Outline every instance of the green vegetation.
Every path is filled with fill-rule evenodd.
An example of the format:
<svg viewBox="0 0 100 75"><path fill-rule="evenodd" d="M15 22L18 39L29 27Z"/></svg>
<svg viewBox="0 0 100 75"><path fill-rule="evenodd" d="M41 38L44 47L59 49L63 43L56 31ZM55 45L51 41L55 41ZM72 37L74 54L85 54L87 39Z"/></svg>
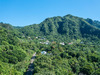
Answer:
<svg viewBox="0 0 100 75"><path fill-rule="evenodd" d="M27 69L30 62L31 57L33 53L35 51L34 46L35 46L34 42L29 40L29 39L23 37L23 34L18 31L19 30L14 29L11 25L2 23L0 23L0 75L23 75L23 74L26 70ZM33 50L34 48L34 51Z"/></svg>
<svg viewBox="0 0 100 75"><path fill-rule="evenodd" d="M34 62L34 75L83 75L100 75L100 22L98 21L94 21L88 18L89 19L85 19L70 15L65 15L67 16L61 17L59 16L45 19L44 21L39 24L35 24L23 27L13 27L12 25L3 23L0 23L0 75L24 75L28 68L29 63L30 65L30 60L32 56L32 55L35 51L37 54L37 55ZM48 53L44 54L41 54L41 51L45 51Z"/></svg>
<svg viewBox="0 0 100 75"><path fill-rule="evenodd" d="M94 23L90 23L92 22L87 20L89 19L85 20L85 19L70 15L67 15L63 17L54 17L45 19L44 21L39 24L37 24L26 26L18 30L27 36L31 36L29 37L34 38L39 36L44 37L44 36L48 39L52 41L56 41L60 42L62 41L66 41L70 42L70 40L75 39L75 40L80 39L84 41L84 42L88 42L88 43L90 42L95 43L95 42L97 43L100 39L99 40L100 36L100 29L99 29L95 27L94 26L98 25L99 27L99 23L95 21L91 21Z"/></svg>
<svg viewBox="0 0 100 75"><path fill-rule="evenodd" d="M46 47L43 47L43 50L46 50L47 52L48 53L44 55L38 54L34 62L34 67L35 65L34 71L34 75L40 75L38 74L45 75L77 75L81 74L92 75L99 75L100 73L99 74L100 66L100 51L96 51L99 49L100 49L100 46L80 44L66 45L63 46L58 44L52 44ZM40 48L41 51L42 48Z"/></svg>

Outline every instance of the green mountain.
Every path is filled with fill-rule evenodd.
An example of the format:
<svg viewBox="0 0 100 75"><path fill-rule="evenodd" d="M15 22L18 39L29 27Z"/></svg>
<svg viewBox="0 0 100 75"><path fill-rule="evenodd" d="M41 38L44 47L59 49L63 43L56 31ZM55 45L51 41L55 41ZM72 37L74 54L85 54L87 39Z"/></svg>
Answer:
<svg viewBox="0 0 100 75"><path fill-rule="evenodd" d="M100 37L99 21L93 21L90 19L84 19L79 17L73 16L69 14L70 15L67 15L63 17L61 17L59 16L45 19L44 21L39 24L35 24L27 26L24 27L20 29L21 32L27 36L36 37L36 36L40 36L44 37L44 36L49 39L52 40L58 40L62 41L76 39L82 39L80 40L86 39L91 41L95 40L96 42Z"/></svg>
<svg viewBox="0 0 100 75"><path fill-rule="evenodd" d="M96 20L92 21L94 20L87 18L86 21L92 25L98 28L100 28L100 22Z"/></svg>
<svg viewBox="0 0 100 75"><path fill-rule="evenodd" d="M34 52L36 52L36 56L37 55L34 62L34 75L77 75L81 74L86 75L92 75L90 74L96 75L100 75L100 44L99 46L100 40L100 22L98 21L94 21L91 19L85 19L78 17L70 15L68 15L61 17L59 16L45 19L44 21L39 24L35 24L23 27L15 27L9 24L4 23L0 23L0 75L24 75L26 74L24 73L28 71L28 67L30 63L30 60ZM45 51L48 53L46 54L41 54L41 51ZM64 42L64 45L61 45L62 42ZM48 43L49 41L49 44L45 44ZM67 44L70 43L72 44Z"/></svg>

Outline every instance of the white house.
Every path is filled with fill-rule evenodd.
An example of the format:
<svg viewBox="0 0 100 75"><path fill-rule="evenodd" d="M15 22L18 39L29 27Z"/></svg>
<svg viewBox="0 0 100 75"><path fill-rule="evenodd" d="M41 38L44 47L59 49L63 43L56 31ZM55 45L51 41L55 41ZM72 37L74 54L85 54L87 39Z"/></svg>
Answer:
<svg viewBox="0 0 100 75"><path fill-rule="evenodd" d="M61 45L65 45L65 43L64 42L60 42Z"/></svg>
<svg viewBox="0 0 100 75"><path fill-rule="evenodd" d="M41 54L47 54L47 52L46 51L42 51Z"/></svg>

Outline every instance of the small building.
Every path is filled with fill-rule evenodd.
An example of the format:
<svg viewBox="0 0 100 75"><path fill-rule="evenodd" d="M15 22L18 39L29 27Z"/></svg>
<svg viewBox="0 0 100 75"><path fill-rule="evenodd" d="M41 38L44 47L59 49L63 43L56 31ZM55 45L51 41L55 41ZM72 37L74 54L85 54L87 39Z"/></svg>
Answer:
<svg viewBox="0 0 100 75"><path fill-rule="evenodd" d="M80 42L82 44L85 42Z"/></svg>
<svg viewBox="0 0 100 75"><path fill-rule="evenodd" d="M59 43L62 45L65 45L65 43L63 42Z"/></svg>
<svg viewBox="0 0 100 75"><path fill-rule="evenodd" d="M48 39L45 43L44 41L44 44L48 45L49 43Z"/></svg>
<svg viewBox="0 0 100 75"><path fill-rule="evenodd" d="M28 37L28 39L31 39L31 37Z"/></svg>
<svg viewBox="0 0 100 75"><path fill-rule="evenodd" d="M42 51L41 54L47 54L47 52L46 51Z"/></svg>
<svg viewBox="0 0 100 75"><path fill-rule="evenodd" d="M74 43L72 42L70 43L68 43L68 45L72 45Z"/></svg>
<svg viewBox="0 0 100 75"><path fill-rule="evenodd" d="M38 38L37 36L36 39Z"/></svg>
<svg viewBox="0 0 100 75"><path fill-rule="evenodd" d="M50 42L48 40L45 42L39 42L42 44L46 44L47 46Z"/></svg>

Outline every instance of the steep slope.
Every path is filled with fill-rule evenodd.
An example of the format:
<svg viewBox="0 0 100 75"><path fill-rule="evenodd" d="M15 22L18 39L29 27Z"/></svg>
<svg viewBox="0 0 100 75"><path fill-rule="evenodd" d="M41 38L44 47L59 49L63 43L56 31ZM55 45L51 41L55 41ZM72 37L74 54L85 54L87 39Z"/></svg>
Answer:
<svg viewBox="0 0 100 75"><path fill-rule="evenodd" d="M100 29L99 29L94 26L93 26L91 22L82 18L81 18L74 16L73 16L69 14L70 15L67 15L63 17L57 16L59 17L54 17L45 19L44 21L39 24L36 24L24 27L25 28L20 29L20 31L26 35L33 37L33 36L37 37L35 36L43 36L41 37L45 36L49 39L51 40L55 40L57 39L65 41L64 40L80 39L87 39L91 41L92 40L98 40L96 39L100 38ZM93 22L94 23L96 24L97 23Z"/></svg>
<svg viewBox="0 0 100 75"><path fill-rule="evenodd" d="M88 18L85 20L92 25L98 28L100 28L100 22L96 20L93 21L92 19Z"/></svg>
<svg viewBox="0 0 100 75"><path fill-rule="evenodd" d="M14 32L18 30L12 29L14 28L10 25L1 23L0 26L0 61L8 63L12 63L15 64L19 61L21 61L25 58L22 58L27 56L26 55L22 49L21 51L21 47L19 50L19 45L20 47L19 43L20 41L18 37L17 36L16 32ZM21 54L22 56L23 57L20 56L16 54Z"/></svg>
<svg viewBox="0 0 100 75"><path fill-rule="evenodd" d="M34 44L31 40L31 43L30 40L25 39L27 38L22 38L22 33L21 33L17 30L13 28L14 27L8 24L0 23L0 75L11 75L9 74L14 75L23 75L23 73L26 69L26 67L28 67L29 60L31 57L33 51L30 49L33 49Z"/></svg>

